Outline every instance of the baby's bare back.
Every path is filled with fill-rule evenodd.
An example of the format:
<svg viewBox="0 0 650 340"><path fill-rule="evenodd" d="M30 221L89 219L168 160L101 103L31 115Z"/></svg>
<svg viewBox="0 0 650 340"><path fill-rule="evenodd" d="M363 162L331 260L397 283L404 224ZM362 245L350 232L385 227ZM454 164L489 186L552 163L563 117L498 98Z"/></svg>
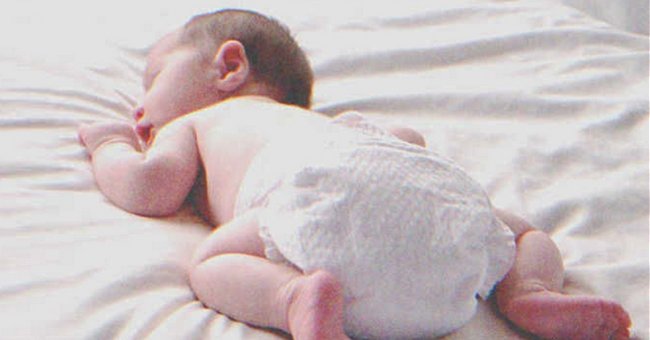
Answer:
<svg viewBox="0 0 650 340"><path fill-rule="evenodd" d="M198 147L203 167L204 180L197 181L196 196L197 204L203 206L205 216L213 225L219 225L232 219L236 200L240 185L252 160L263 147L275 138L295 139L298 144L302 135L307 130L313 129L326 123L329 118L316 112L305 110L292 106L288 106L263 98L254 97L233 99L191 114L189 120L194 127Z"/></svg>

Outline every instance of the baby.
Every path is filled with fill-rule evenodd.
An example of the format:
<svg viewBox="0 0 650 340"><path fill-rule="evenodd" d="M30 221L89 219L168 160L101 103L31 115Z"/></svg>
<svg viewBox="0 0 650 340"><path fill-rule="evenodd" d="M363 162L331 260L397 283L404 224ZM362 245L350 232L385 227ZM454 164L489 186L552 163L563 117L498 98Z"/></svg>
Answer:
<svg viewBox="0 0 650 340"><path fill-rule="evenodd" d="M298 339L344 339L352 337L395 338L439 336L457 329L474 315L477 294L485 298L493 291L500 312L511 322L526 331L547 339L628 339L631 320L619 304L597 297L563 295L563 263L552 239L519 218L492 208L480 187L451 162L426 149L422 135L407 127L379 126L357 113L347 113L331 118L309 110L313 75L306 57L284 26L258 13L239 10L226 10L195 17L181 28L163 37L149 52L144 79L145 96L140 108L135 110L136 128L126 123L102 123L80 126L79 136L92 158L93 171L100 190L116 205L132 213L148 216L173 215L188 199L216 230L197 248L189 271L190 283L197 296L206 306L243 322L284 330Z"/></svg>

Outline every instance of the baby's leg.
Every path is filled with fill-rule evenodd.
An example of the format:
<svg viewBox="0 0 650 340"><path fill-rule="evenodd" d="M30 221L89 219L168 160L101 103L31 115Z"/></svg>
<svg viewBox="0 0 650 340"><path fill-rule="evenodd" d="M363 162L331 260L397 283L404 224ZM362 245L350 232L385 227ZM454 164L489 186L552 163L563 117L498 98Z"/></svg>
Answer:
<svg viewBox="0 0 650 340"><path fill-rule="evenodd" d="M198 298L208 307L241 321L260 326L278 328L290 333L297 339L347 339L343 332L342 320L343 310L343 301L342 292L337 280L327 272L319 271L305 275L290 267L271 262L264 258L254 255L263 253L261 241L257 235L257 221L254 215L249 214L236 219L214 231L197 250L190 272L191 285Z"/></svg>
<svg viewBox="0 0 650 340"><path fill-rule="evenodd" d="M616 302L597 297L587 296L570 296L561 293L564 272L561 258L558 249L549 237L543 232L532 230L521 219L502 218L515 231L520 233L517 243L517 253L514 266L496 289L497 304L501 312L516 325L529 332L548 339L626 339L630 336L628 329L631 322L625 310Z"/></svg>

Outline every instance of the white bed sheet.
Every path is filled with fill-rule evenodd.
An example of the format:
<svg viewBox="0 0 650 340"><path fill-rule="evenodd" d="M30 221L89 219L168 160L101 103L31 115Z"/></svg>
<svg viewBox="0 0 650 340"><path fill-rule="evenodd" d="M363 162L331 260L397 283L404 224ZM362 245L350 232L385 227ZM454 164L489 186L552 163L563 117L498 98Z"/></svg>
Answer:
<svg viewBox="0 0 650 340"><path fill-rule="evenodd" d="M186 208L173 218L153 219L129 215L110 204L95 187L87 156L75 137L78 123L99 120L128 120L130 110L141 94L140 81L147 46L164 33L186 21L191 15L224 7L251 8L270 14L289 25L309 55L316 73L315 109L329 114L353 108L379 118L410 124L425 133L429 147L458 161L486 187L495 205L516 212L552 235L562 251L567 271L565 291L602 295L619 301L632 313L634 338L648 340L648 216L648 36L608 21L559 1L405 1L393 2L332 0L326 2L277 0L198 2L162 1L145 5L123 0L105 2L63 1L46 3L29 0L0 5L0 177L0 329L4 339L204 339L286 339L286 335L245 325L201 307L187 284L186 267L194 246L211 230ZM488 303L482 303L475 319L448 339L527 339L501 319ZM619 1L618 13L634 13L639 2ZM647 16L633 15L628 27L647 27Z"/></svg>

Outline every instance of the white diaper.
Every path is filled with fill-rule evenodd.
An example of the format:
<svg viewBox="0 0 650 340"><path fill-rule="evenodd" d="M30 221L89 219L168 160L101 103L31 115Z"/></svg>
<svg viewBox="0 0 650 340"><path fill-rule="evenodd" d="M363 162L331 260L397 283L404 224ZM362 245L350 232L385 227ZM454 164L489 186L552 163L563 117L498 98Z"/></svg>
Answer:
<svg viewBox="0 0 650 340"><path fill-rule="evenodd" d="M398 140L369 122L359 114L351 113L335 119L321 130L306 132L302 140L279 140L266 147L252 163L241 187L236 208L237 216L251 208L260 208L260 232L266 244L266 254L270 260L289 263L306 272L322 268L335 275L344 287L346 332L353 337L394 339L444 335L460 327L475 314L477 294L484 298L488 296L493 286L507 273L514 259L515 248L513 234L495 218L489 201L482 188L454 163L432 152Z"/></svg>

